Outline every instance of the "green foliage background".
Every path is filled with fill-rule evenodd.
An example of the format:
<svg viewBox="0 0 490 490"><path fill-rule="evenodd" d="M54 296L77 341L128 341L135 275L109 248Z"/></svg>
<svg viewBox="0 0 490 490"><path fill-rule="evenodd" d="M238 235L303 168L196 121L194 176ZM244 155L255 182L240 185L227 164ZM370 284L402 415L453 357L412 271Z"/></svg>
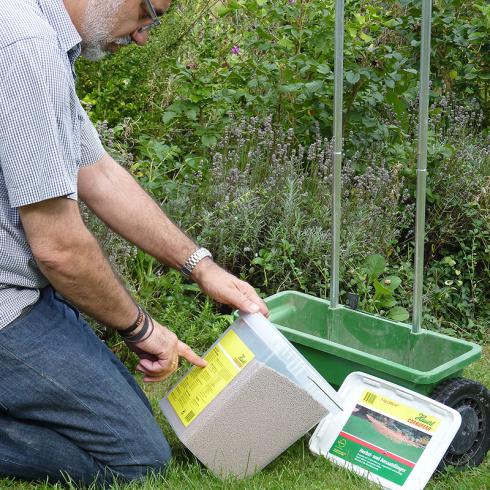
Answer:
<svg viewBox="0 0 490 490"><path fill-rule="evenodd" d="M130 47L99 63L79 62L79 93L94 120L110 150L183 228L214 252L220 263L254 284L264 296L289 287L328 298L330 234L329 146L332 134L334 1L330 0L198 0L176 1L146 48ZM346 1L344 127L345 141L341 296L344 301L347 292L358 292L362 309L409 322L413 276L413 227L418 101L417 96L420 29L420 1ZM433 9L430 137L425 292L425 326L482 342L488 333L490 310L487 299L490 293L490 144L488 127L490 72L490 8L484 0L435 0ZM140 253L135 258L122 249L116 261L137 295L160 311L171 298L191 304L198 293ZM369 273L369 262L379 255L385 265L376 278ZM109 253L119 250L117 239L104 232ZM263 132L268 124L271 128L267 149Z"/></svg>

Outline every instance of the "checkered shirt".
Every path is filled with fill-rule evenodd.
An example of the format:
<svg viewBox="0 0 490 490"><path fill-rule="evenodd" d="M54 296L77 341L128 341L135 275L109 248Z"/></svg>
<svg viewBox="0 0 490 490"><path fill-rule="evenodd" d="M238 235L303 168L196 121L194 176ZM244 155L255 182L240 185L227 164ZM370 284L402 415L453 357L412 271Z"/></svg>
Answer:
<svg viewBox="0 0 490 490"><path fill-rule="evenodd" d="M0 328L4 328L38 300L39 289L49 284L36 264L21 224L18 211L19 207L58 197L77 199L77 176L79 167L95 163L105 154L96 131L80 103L75 90L74 63L81 51L81 39L66 10L62 0L0 0Z"/></svg>

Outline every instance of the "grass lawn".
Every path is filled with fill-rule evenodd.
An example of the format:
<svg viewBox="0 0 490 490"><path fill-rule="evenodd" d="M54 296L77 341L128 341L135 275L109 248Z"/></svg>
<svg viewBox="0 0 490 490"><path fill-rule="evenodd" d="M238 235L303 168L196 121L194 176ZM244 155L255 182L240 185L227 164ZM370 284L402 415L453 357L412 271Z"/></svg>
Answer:
<svg viewBox="0 0 490 490"><path fill-rule="evenodd" d="M199 464L174 436L157 407L158 401L165 393L167 386L173 382L175 378L166 384L153 384L143 386L155 408L155 412L174 450L174 459L166 476L156 479L152 478L143 483L115 486L114 488L128 490L172 489L209 490L214 489L269 490L293 489L310 490L331 489L354 490L373 489L378 487L357 476L331 464L323 458L315 457L308 450L308 438L306 437L299 441L274 462L261 472L253 477L244 481L220 481ZM461 472L449 471L444 474L432 478L426 488L436 490L477 490L490 489L490 456L489 455L480 467ZM490 346L486 346L481 360L469 367L465 373L466 377L477 380L490 387ZM0 489L28 490L33 489L55 490L62 487L55 485L26 483L3 478L0 482Z"/></svg>

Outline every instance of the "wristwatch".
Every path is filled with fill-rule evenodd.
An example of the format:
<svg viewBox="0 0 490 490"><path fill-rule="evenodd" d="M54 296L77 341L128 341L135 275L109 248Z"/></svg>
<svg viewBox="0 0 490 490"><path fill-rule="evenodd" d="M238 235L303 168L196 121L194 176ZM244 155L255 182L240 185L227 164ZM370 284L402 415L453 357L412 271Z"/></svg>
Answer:
<svg viewBox="0 0 490 490"><path fill-rule="evenodd" d="M190 255L181 268L180 271L184 276L189 277L191 276L193 270L201 260L207 257L213 258L211 252L205 248L201 247L194 252Z"/></svg>

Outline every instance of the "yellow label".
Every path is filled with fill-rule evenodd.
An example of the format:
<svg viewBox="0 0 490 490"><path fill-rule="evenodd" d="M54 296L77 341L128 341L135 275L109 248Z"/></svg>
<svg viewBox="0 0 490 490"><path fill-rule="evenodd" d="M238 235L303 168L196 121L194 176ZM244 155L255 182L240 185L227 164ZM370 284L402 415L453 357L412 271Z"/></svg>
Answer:
<svg viewBox="0 0 490 490"><path fill-rule="evenodd" d="M363 405L367 407L382 411L387 415L393 416L418 428L430 433L434 433L440 425L440 421L438 418L414 408L400 403L382 395L365 390L360 400Z"/></svg>
<svg viewBox="0 0 490 490"><path fill-rule="evenodd" d="M216 397L255 356L234 331L230 330L212 350L204 357L209 364L204 368L194 367L176 386L167 397L169 401L185 427L189 425Z"/></svg>

